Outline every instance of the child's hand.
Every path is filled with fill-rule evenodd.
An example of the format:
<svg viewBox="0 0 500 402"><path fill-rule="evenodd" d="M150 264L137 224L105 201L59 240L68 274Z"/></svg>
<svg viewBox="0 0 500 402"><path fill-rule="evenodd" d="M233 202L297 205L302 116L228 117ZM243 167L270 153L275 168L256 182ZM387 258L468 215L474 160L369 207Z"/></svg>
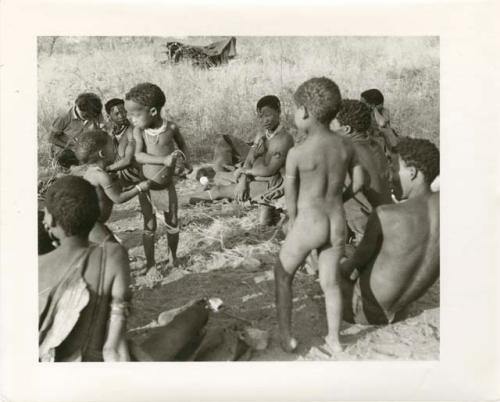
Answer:
<svg viewBox="0 0 500 402"><path fill-rule="evenodd" d="M141 190L142 191L144 192L149 190L151 187L152 181L150 180L147 180L140 182L138 185Z"/></svg>
<svg viewBox="0 0 500 402"><path fill-rule="evenodd" d="M248 186L246 180L240 180L236 186L234 196L235 200L239 202L243 202L247 200L249 195Z"/></svg>
<svg viewBox="0 0 500 402"><path fill-rule="evenodd" d="M174 165L176 161L176 155L173 153L165 157L163 164L168 167L170 167Z"/></svg>

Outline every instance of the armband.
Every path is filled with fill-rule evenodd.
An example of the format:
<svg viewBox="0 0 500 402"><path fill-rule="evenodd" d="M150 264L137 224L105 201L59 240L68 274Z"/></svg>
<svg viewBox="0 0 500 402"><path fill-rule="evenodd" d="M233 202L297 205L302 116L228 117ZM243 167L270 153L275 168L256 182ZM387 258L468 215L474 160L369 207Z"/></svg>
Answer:
<svg viewBox="0 0 500 402"><path fill-rule="evenodd" d="M139 191L137 192L142 193L142 190L139 185L135 185L135 188Z"/></svg>
<svg viewBox="0 0 500 402"><path fill-rule="evenodd" d="M129 314L129 304L128 302L120 301L112 301L110 305L110 315L113 316L120 316L126 318Z"/></svg>

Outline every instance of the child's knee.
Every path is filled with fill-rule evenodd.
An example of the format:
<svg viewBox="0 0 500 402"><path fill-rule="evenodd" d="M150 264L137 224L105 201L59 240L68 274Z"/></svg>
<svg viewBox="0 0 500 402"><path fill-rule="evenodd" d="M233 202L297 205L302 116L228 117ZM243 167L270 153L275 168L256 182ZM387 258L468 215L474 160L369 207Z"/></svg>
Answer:
<svg viewBox="0 0 500 402"><path fill-rule="evenodd" d="M154 233L156 231L157 227L156 218L153 216L152 218L144 220L144 232L150 232Z"/></svg>
<svg viewBox="0 0 500 402"><path fill-rule="evenodd" d="M320 267L319 276L320 286L324 292L333 288L340 288L340 276L337 269L333 270L334 269L321 269Z"/></svg>

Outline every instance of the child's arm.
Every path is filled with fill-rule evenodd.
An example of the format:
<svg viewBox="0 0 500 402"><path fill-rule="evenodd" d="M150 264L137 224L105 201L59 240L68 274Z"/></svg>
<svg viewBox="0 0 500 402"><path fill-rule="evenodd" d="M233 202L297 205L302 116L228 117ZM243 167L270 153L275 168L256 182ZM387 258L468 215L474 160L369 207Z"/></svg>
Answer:
<svg viewBox="0 0 500 402"><path fill-rule="evenodd" d="M368 220L365 232L361 241L355 251L352 257L341 263L341 269L343 274L349 277L354 269L357 269L361 272L375 256L376 252L379 248L382 238L382 233L379 215L379 208L373 209L373 211Z"/></svg>
<svg viewBox="0 0 500 402"><path fill-rule="evenodd" d="M290 227L292 227L297 214L297 203L299 187L299 179L298 172L299 174L295 153L295 148L292 148L288 153L286 161L285 188L285 200L290 222Z"/></svg>
<svg viewBox="0 0 500 402"><path fill-rule="evenodd" d="M285 136L269 150L270 158L261 158L256 161L251 168L243 170L243 173L248 175L255 176L269 177L274 175L282 168L286 161L287 154L289 150L293 145L293 140L291 136Z"/></svg>
<svg viewBox="0 0 500 402"><path fill-rule="evenodd" d="M107 171L116 171L121 170L129 166L132 162L134 158L135 148L135 140L133 135L128 135L128 142L124 153L124 157L120 159L106 168Z"/></svg>
<svg viewBox="0 0 500 402"><path fill-rule="evenodd" d="M109 270L114 273L111 288L111 307L106 337L103 349L103 355L104 361L130 361L130 357L125 337L127 316L128 312L128 303L130 299L130 274L129 263L127 253L121 246L116 246L111 250L107 249L108 253L107 259Z"/></svg>
<svg viewBox="0 0 500 402"><path fill-rule="evenodd" d="M96 176L98 183L102 188L106 195L113 203L118 204L124 203L128 201L140 193L149 190L151 181L147 180L141 182L129 190L122 192L118 182L112 180L108 173L103 172Z"/></svg>
<svg viewBox="0 0 500 402"><path fill-rule="evenodd" d="M346 188L344 188L343 197L343 202L345 202L354 196L364 188L366 178L370 176L365 175L363 167L361 165L353 148L352 152L353 152L352 156L348 170L351 178L351 184Z"/></svg>
<svg viewBox="0 0 500 402"><path fill-rule="evenodd" d="M174 133L173 137L179 149L183 153L185 158L184 161L184 165L186 169L190 172L193 170L192 165L191 167L190 157L186 143L180 131L177 126L173 127Z"/></svg>
<svg viewBox="0 0 500 402"><path fill-rule="evenodd" d="M166 165L166 156L159 156L151 155L145 152L145 148L141 130L139 128L135 127L133 132L133 136L135 141L135 153L134 155L137 162L141 164L147 164Z"/></svg>

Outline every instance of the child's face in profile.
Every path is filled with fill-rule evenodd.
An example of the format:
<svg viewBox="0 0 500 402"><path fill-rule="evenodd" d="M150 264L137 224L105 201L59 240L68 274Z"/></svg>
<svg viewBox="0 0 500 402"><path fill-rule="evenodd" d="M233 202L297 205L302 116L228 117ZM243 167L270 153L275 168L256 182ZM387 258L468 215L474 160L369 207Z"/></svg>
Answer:
<svg viewBox="0 0 500 402"><path fill-rule="evenodd" d="M125 124L127 121L127 112L124 105L120 104L113 107L110 112L109 115L111 121L116 124L121 125Z"/></svg>
<svg viewBox="0 0 500 402"><path fill-rule="evenodd" d="M280 112L268 106L263 106L258 112L258 117L262 127L266 130L272 131L277 128L280 122Z"/></svg>
<svg viewBox="0 0 500 402"><path fill-rule="evenodd" d="M156 108L152 107L145 106L137 103L132 100L125 100L125 107L127 114L130 119L132 124L136 127L143 129L149 128L154 122L160 112Z"/></svg>

